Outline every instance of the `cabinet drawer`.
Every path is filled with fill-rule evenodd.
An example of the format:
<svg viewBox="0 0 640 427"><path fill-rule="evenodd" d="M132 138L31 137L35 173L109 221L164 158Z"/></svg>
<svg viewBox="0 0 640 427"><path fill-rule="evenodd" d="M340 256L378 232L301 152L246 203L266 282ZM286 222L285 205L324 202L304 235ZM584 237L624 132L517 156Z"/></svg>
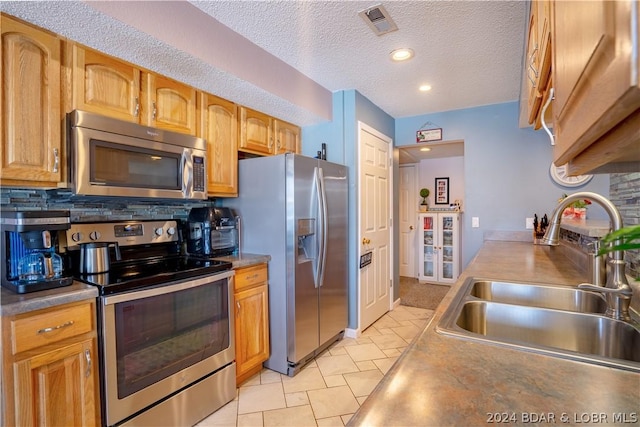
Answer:
<svg viewBox="0 0 640 427"><path fill-rule="evenodd" d="M11 321L12 352L15 354L78 335L93 331L93 303L89 303L57 307L53 309L42 310L16 318Z"/></svg>
<svg viewBox="0 0 640 427"><path fill-rule="evenodd" d="M268 279L268 273L267 264L259 264L259 265L237 269L235 275L234 286L236 292L243 289L249 288L267 281Z"/></svg>

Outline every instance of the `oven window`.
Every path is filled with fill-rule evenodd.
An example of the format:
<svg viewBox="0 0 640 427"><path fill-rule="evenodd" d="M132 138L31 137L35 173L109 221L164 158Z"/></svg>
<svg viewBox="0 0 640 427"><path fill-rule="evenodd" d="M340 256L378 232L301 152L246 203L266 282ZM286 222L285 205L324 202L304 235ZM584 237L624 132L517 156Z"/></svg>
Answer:
<svg viewBox="0 0 640 427"><path fill-rule="evenodd" d="M209 284L172 293L115 304L116 342L118 397L123 398L219 352L228 348L230 339L227 278Z"/></svg>
<svg viewBox="0 0 640 427"><path fill-rule="evenodd" d="M148 188L159 189L181 189L181 184L179 179L182 175L180 169L181 154L162 152L143 148L139 148L92 139L91 144L91 157L90 178L91 182L112 186Z"/></svg>

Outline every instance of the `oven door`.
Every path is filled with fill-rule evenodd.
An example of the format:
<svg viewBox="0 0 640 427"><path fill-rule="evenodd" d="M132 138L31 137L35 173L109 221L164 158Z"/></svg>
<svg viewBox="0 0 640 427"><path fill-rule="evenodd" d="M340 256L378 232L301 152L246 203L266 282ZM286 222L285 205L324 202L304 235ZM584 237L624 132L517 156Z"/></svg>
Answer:
<svg viewBox="0 0 640 427"><path fill-rule="evenodd" d="M165 286L128 293L101 297L101 371L103 375L103 407L106 424L112 425L205 377L233 362L235 356L233 315L230 309L233 296L233 270L214 275L170 284Z"/></svg>
<svg viewBox="0 0 640 427"><path fill-rule="evenodd" d="M87 128L74 127L72 131L73 151L71 170L76 194L81 195L198 199L206 199L205 151Z"/></svg>

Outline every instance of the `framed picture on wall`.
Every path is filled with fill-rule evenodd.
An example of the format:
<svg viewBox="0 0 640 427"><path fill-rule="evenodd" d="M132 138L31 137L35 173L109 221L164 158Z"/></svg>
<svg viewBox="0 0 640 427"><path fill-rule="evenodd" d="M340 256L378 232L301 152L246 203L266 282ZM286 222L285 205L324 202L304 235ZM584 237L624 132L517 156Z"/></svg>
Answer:
<svg viewBox="0 0 640 427"><path fill-rule="evenodd" d="M449 177L441 177L439 178L435 178L435 188L436 192L435 199L435 204L449 204Z"/></svg>

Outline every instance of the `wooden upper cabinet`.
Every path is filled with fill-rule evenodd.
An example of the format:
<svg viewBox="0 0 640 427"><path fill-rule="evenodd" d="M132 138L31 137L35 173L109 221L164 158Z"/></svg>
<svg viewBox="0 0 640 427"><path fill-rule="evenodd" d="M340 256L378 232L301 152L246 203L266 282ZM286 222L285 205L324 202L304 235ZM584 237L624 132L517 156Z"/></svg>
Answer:
<svg viewBox="0 0 640 427"><path fill-rule="evenodd" d="M73 43L69 50L72 56L70 63L73 70L72 83L72 104L69 110L76 109L93 112L115 118L196 136L196 89L162 76L147 72L134 65L110 56Z"/></svg>
<svg viewBox="0 0 640 427"><path fill-rule="evenodd" d="M21 184L43 186L56 186L62 179L63 154L61 144L62 117L61 112L61 41L54 35L46 31L35 28L1 14L0 19L2 37L0 51L2 62L0 79L2 87L2 103L0 108L2 136L0 147L1 170L0 181L3 185Z"/></svg>
<svg viewBox="0 0 640 427"><path fill-rule="evenodd" d="M244 107L240 107L239 130L239 150L256 154L269 155L274 153L273 121L272 117L263 113Z"/></svg>
<svg viewBox="0 0 640 427"><path fill-rule="evenodd" d="M301 132L299 127L289 123L276 119L274 122L275 144L275 154L292 153L300 153L300 134Z"/></svg>
<svg viewBox="0 0 640 427"><path fill-rule="evenodd" d="M207 171L208 183L208 195L213 196L219 196L226 197L238 195L238 180L237 171L238 167L237 140L238 136L237 127L237 105L231 102L207 93L201 93L200 110L201 117L199 136L207 140L207 157L208 167Z"/></svg>
<svg viewBox="0 0 640 427"><path fill-rule="evenodd" d="M527 53L525 67L526 85L528 93L528 111L527 118L529 124L535 124L535 129L539 128L539 118L542 113L541 108L543 104L543 100L549 87L548 84L551 73L551 7L550 0L533 0L531 4L528 33Z"/></svg>
<svg viewBox="0 0 640 427"><path fill-rule="evenodd" d="M608 171L601 166L640 161L640 145L638 131L640 127L640 88L638 80L639 60L635 53L639 47L638 28L632 24L640 19L637 3L633 1L602 1L585 2L559 1L554 2L553 19L553 81L555 92L553 111L556 142L554 149L554 162L558 165L569 163L569 174L580 174L593 171Z"/></svg>
<svg viewBox="0 0 640 427"><path fill-rule="evenodd" d="M140 70L132 65L92 50L74 44L71 48L73 56L73 102L72 109L76 109L93 112L128 121L136 122L140 121Z"/></svg>
<svg viewBox="0 0 640 427"><path fill-rule="evenodd" d="M196 136L196 90L192 87L162 76L150 73L143 73L142 79L143 103L144 118L143 123L149 126L192 135Z"/></svg>

